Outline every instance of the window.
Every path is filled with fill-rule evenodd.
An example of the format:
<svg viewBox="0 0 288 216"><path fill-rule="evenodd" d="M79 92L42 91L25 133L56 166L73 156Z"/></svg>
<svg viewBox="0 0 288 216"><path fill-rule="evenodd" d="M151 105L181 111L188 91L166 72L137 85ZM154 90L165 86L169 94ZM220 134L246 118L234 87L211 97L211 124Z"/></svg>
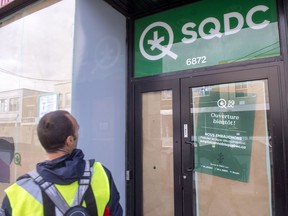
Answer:
<svg viewBox="0 0 288 216"><path fill-rule="evenodd" d="M8 99L0 99L0 112L8 112Z"/></svg>
<svg viewBox="0 0 288 216"><path fill-rule="evenodd" d="M10 98L9 103L9 111L18 111L19 109L19 97L15 97L17 98Z"/></svg>
<svg viewBox="0 0 288 216"><path fill-rule="evenodd" d="M57 89L60 84L67 83L63 89L67 92L71 92L71 88L73 43L75 1L71 0L53 1L43 0L45 1L39 1L6 20L1 20L0 25L0 66L0 120L1 136L13 139L15 143L15 152L18 156L18 162L13 161L5 162L9 171L9 184L14 183L18 177L31 170L39 162L45 158L45 153L42 148L37 137L37 123L40 117L51 109L59 101L55 100L50 101L47 96L46 104L40 103L40 99L48 95L58 95L63 92ZM4 190L9 185L0 179L0 207L4 194ZM44 112L39 110L41 106L45 108ZM2 158L2 151L0 147L0 157ZM69 103L71 103L71 94L69 97Z"/></svg>
<svg viewBox="0 0 288 216"><path fill-rule="evenodd" d="M71 93L66 93L65 96L65 107L70 107L71 105Z"/></svg>
<svg viewBox="0 0 288 216"><path fill-rule="evenodd" d="M235 96L239 98L242 97L247 97L248 93L246 92L248 92L247 83L238 83L240 84L236 84L235 87Z"/></svg>

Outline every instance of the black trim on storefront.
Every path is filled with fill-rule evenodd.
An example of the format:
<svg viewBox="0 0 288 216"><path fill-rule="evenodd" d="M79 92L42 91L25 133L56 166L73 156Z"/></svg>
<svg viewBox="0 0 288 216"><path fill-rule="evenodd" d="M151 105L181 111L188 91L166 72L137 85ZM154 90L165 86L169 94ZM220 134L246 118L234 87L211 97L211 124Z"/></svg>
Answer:
<svg viewBox="0 0 288 216"><path fill-rule="evenodd" d="M135 152L133 143L135 138L134 133L134 115L135 111L134 106L134 92L135 92L133 83L131 81L131 77L133 77L133 61L130 60L133 59L133 44L130 44L130 41L133 40L133 25L132 20L128 18L126 23L127 27L126 31L127 33L127 56L128 54L127 62L128 66L127 71L128 71L127 80L127 118L126 141L127 139L126 148L126 172L129 172L129 180L126 176L126 215L134 215L136 198L135 195L135 174L134 169L135 171L134 160L135 160L134 153Z"/></svg>
<svg viewBox="0 0 288 216"><path fill-rule="evenodd" d="M263 67L277 66L279 69L276 77L273 77L273 73L269 75L269 81L273 80L273 87L278 89L279 94L274 90L270 95L271 98L279 97L280 101L280 105L273 108L272 114L274 117L273 129L274 133L273 138L273 143L276 145L281 145L281 148L277 148L277 152L273 152L274 164L277 168L275 170L274 177L276 177L277 181L272 195L275 202L274 216L282 216L288 214L288 204L287 200L288 190L288 174L287 170L288 166L288 135L285 131L288 127L288 58L288 15L288 2L284 0L278 0L278 20L280 41L281 55L276 57L227 64L223 65L216 65L210 67L179 71L146 77L136 78L133 77L134 63L134 41L133 34L135 17L129 20L128 33L129 31L128 44L129 56L128 60L129 82L127 83L129 91L134 91L141 84L155 82L165 82L168 80L177 80L185 78L199 78L207 76L219 77L228 76L231 71L251 70ZM126 196L131 198L127 200L127 211L130 212L128 208L132 209L131 214L126 215L135 215L135 207L139 206L138 202L142 200L135 196L132 189L128 189L128 188ZM127 133L135 133L134 129L138 125L134 125L135 119L128 117L129 126ZM130 135L130 139L128 141L127 147L137 151L133 146L136 138L134 134L133 134L134 138ZM131 103L128 108L128 113L134 112L134 115L137 111ZM128 99L132 104L135 96L132 92L128 93ZM128 155L129 164L133 167L133 163L131 155ZM134 188L140 186L135 184L134 184ZM159 10L163 11L163 7Z"/></svg>
<svg viewBox="0 0 288 216"><path fill-rule="evenodd" d="M288 35L288 2L285 0L278 0L278 8L279 16L278 14L279 24L279 30L281 46L281 51L283 58L283 71L281 74L281 80L283 84L279 86L279 87L283 93L282 102L283 114L282 118L283 124L283 128L288 128L288 96L287 98L288 92L288 84L287 86L288 80ZM284 184L288 186L288 133L284 131L283 135L284 143L283 147L284 157L284 162L285 164L283 172L284 177L285 181ZM287 195L286 196L286 215L288 212L288 205L287 201L288 201ZM285 194L287 194L288 194L288 187L286 187L286 191Z"/></svg>

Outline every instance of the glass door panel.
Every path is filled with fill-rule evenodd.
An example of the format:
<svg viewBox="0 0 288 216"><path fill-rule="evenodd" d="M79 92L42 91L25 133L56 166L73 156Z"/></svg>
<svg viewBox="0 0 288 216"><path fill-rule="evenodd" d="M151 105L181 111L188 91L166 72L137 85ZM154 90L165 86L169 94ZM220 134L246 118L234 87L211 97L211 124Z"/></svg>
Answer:
<svg viewBox="0 0 288 216"><path fill-rule="evenodd" d="M268 87L267 80L259 80L257 81L250 81L190 88L190 116L192 124L190 139L194 142L194 151L191 151L193 160L194 174L193 192L194 197L191 201L196 210L196 214L200 216L214 216L218 215L241 216L253 215L272 216L272 191L271 187L272 181L271 172L272 160L271 156L272 148L272 144L269 138L269 106Z"/></svg>
<svg viewBox="0 0 288 216"><path fill-rule="evenodd" d="M167 216L174 215L174 189L173 156L173 129L172 90L166 90L162 91L158 91L145 93L142 94L142 165L143 173L142 177L143 187L142 189L143 193L143 215L148 216L160 216L164 215Z"/></svg>

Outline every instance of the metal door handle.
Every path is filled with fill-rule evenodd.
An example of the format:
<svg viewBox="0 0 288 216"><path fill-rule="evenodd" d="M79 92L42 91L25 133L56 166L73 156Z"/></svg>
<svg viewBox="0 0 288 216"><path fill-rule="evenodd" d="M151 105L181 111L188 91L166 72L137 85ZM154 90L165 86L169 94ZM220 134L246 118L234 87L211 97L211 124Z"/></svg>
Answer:
<svg viewBox="0 0 288 216"><path fill-rule="evenodd" d="M187 168L186 171L189 172L193 172L194 169L192 168Z"/></svg>
<svg viewBox="0 0 288 216"><path fill-rule="evenodd" d="M186 144L191 146L192 155L194 155L194 153L195 141L191 140L193 141L185 141L185 145ZM186 168L186 171L189 172L193 172L194 170L194 165L195 167L194 162L195 161L191 161L192 163L192 167L188 168Z"/></svg>
<svg viewBox="0 0 288 216"><path fill-rule="evenodd" d="M193 146L194 146L194 142L192 141L185 141L185 145L186 144Z"/></svg>

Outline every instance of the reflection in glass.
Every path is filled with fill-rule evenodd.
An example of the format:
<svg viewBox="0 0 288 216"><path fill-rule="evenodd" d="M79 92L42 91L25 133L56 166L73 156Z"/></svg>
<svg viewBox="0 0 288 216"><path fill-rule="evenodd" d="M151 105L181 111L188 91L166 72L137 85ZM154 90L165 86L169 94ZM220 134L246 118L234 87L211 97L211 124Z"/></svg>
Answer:
<svg viewBox="0 0 288 216"><path fill-rule="evenodd" d="M45 159L45 154L38 140L36 129L38 121L44 111L48 112L56 109L54 108L70 110L70 103L65 107L58 103L58 100L49 100L48 95L58 95L71 93L72 59L73 43L74 1L68 0L61 1L41 1L24 10L16 16L1 22L0 28L0 127L0 207L4 194L4 189L16 181L18 177L35 168L35 164Z"/></svg>
<svg viewBox="0 0 288 216"><path fill-rule="evenodd" d="M268 122L269 106L268 88L266 79L257 81L226 84L191 89L191 117L194 123L194 138L196 141L194 157L196 175L195 180L195 186L196 200L194 204L199 215L203 216L226 215L272 215L271 180L271 144L269 140ZM206 95L200 94L203 88L211 88L210 95Z"/></svg>
<svg viewBox="0 0 288 216"><path fill-rule="evenodd" d="M172 91L161 91L157 92L152 92L143 94L142 99L142 111L143 133L143 202L143 215L148 216L160 216L164 215L167 216L174 215L174 202L173 160L173 142L172 101Z"/></svg>
<svg viewBox="0 0 288 216"><path fill-rule="evenodd" d="M19 104L20 98L18 97L14 98L10 98L9 103L9 111L18 111L19 109Z"/></svg>

